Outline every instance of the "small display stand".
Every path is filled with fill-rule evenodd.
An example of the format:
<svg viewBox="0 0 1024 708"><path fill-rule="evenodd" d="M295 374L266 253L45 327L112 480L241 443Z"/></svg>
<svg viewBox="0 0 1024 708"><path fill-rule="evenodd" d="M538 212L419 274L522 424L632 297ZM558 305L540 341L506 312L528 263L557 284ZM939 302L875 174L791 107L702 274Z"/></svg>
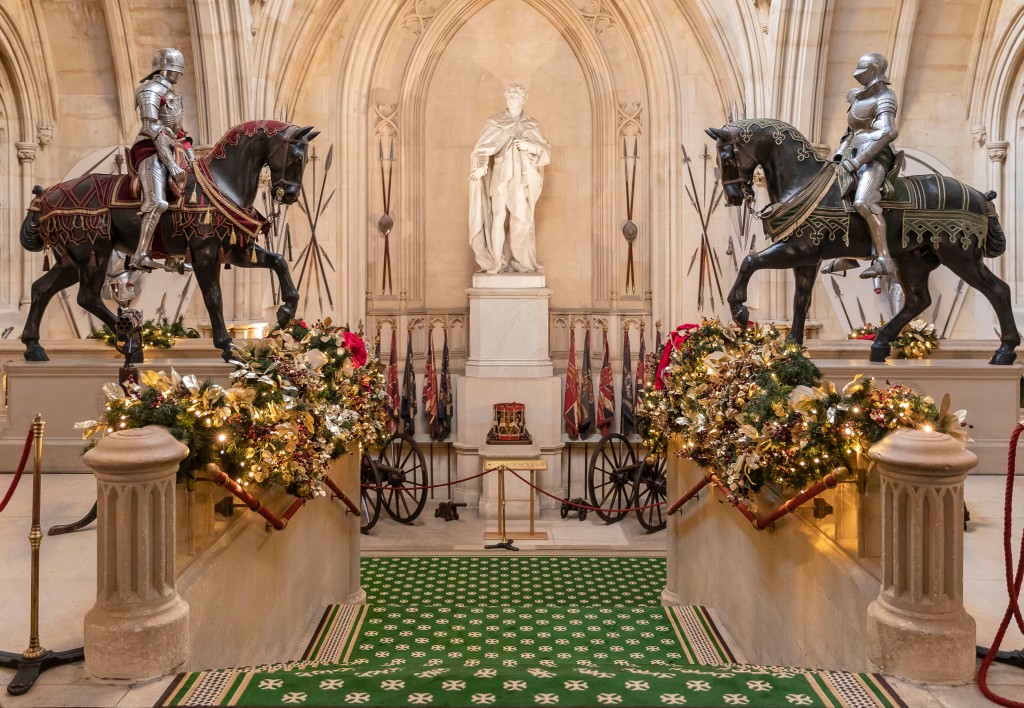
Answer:
<svg viewBox="0 0 1024 708"><path fill-rule="evenodd" d="M519 550L513 545L513 539L508 538L505 515L505 472L514 470L519 471L529 471L530 477L529 532L516 532L516 537L522 540L549 540L548 532L535 530L535 496L536 472L547 469L547 462L541 459L490 459L485 462L485 470L496 470L498 475L498 531L485 531L484 540L500 540L497 544L485 545L485 549L502 549L514 551Z"/></svg>

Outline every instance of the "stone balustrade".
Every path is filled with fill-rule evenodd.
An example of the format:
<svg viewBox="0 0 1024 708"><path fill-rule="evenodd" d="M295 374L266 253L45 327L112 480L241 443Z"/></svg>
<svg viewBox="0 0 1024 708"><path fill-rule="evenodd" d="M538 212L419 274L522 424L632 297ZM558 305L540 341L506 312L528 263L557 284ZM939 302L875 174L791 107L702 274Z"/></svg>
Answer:
<svg viewBox="0 0 1024 708"><path fill-rule="evenodd" d="M919 681L956 683L972 679L974 668L975 624L963 608L963 481L978 459L946 434L902 429L884 439L869 452L876 464L860 485L843 485L827 497L836 514L823 521L812 518L811 504L759 533L710 486L669 518L666 543L667 575L662 601L666 604L702 604L714 610L742 656L778 665L824 666L861 671L874 671ZM680 440L672 439L668 462L668 499L671 504L704 475L706 470L674 453L682 449ZM764 495L755 495L755 506L762 512L778 503Z"/></svg>
<svg viewBox="0 0 1024 708"><path fill-rule="evenodd" d="M83 457L98 480L97 602L85 617L86 672L96 678L136 680L217 665L253 665L280 660L302 641L309 624L331 603L359 604L366 601L360 582L360 518L331 496L304 503L282 531L272 531L261 516L244 510L235 514L225 530L195 551L178 548L178 556L190 557L187 566L175 568L176 538L188 541L191 533L179 533L177 523L193 523L194 531L209 534L210 518L175 519L176 469L189 450L158 426L114 432ZM348 497L359 500L359 450L354 447L331 464L330 475ZM280 513L296 499L276 488L257 492L262 503ZM189 517L212 513L211 504L205 504Z"/></svg>

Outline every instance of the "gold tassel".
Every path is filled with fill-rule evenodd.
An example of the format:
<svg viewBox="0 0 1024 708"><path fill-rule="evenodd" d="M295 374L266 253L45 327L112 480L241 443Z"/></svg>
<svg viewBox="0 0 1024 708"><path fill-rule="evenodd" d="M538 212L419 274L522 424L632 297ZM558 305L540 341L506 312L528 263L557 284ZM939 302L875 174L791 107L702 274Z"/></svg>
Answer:
<svg viewBox="0 0 1024 708"><path fill-rule="evenodd" d="M233 246L237 245L237 237L234 228L232 228L230 234L229 245Z"/></svg>
<svg viewBox="0 0 1024 708"><path fill-rule="evenodd" d="M252 264L256 264L258 259L255 247L251 247L253 248L250 248L250 261Z"/></svg>
<svg viewBox="0 0 1024 708"><path fill-rule="evenodd" d="M197 204L197 188L194 184L193 190L189 199L189 204Z"/></svg>
<svg viewBox="0 0 1024 708"><path fill-rule="evenodd" d="M203 225L208 225L212 223L212 212L208 210L203 213L200 219L200 223L205 224Z"/></svg>

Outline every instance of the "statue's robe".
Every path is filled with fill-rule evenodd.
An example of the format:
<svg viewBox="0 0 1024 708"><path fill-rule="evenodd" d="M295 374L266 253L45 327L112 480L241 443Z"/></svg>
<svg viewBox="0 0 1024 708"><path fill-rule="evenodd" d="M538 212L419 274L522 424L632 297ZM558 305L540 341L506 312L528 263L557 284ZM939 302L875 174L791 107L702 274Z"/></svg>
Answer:
<svg viewBox="0 0 1024 708"><path fill-rule="evenodd" d="M469 241L481 270L493 273L510 266L513 270L541 272L542 268L537 260L534 215L537 200L543 188L542 168L550 162L550 147L541 132L538 122L524 113L515 118L506 112L490 117L472 153L471 170L489 164L489 172L478 180L470 180ZM540 147L540 153L535 155L516 149L513 141L519 137ZM504 256L505 233L504 223L506 209L509 216L508 239L511 261Z"/></svg>

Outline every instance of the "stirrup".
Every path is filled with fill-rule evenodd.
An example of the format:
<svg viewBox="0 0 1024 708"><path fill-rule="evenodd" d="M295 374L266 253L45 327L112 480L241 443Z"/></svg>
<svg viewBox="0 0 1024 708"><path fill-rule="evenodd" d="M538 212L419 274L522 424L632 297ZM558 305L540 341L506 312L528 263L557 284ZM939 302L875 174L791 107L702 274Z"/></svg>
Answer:
<svg viewBox="0 0 1024 708"><path fill-rule="evenodd" d="M854 269L860 266L860 262L856 259L844 257L833 259L825 263L821 268L820 273L822 274L845 273L846 271Z"/></svg>
<svg viewBox="0 0 1024 708"><path fill-rule="evenodd" d="M128 268L132 270L139 270L147 272L151 272L157 269L163 269L165 266L151 257L149 253L144 253L137 255L133 255L128 262Z"/></svg>
<svg viewBox="0 0 1024 708"><path fill-rule="evenodd" d="M895 273L889 264L881 259L874 259L871 264L860 273L859 277L862 279L869 279L886 276L895 277Z"/></svg>

